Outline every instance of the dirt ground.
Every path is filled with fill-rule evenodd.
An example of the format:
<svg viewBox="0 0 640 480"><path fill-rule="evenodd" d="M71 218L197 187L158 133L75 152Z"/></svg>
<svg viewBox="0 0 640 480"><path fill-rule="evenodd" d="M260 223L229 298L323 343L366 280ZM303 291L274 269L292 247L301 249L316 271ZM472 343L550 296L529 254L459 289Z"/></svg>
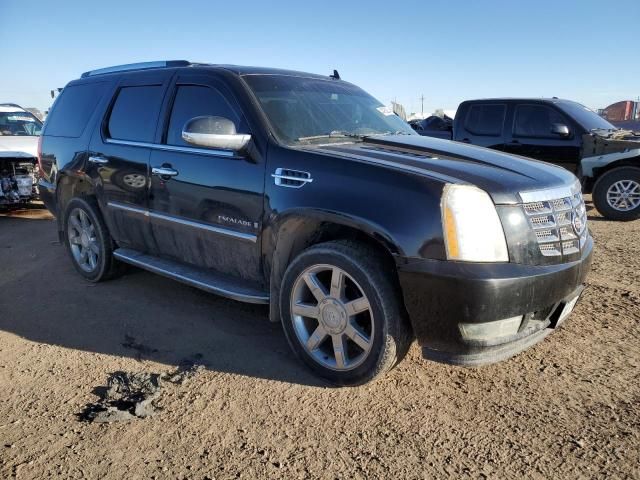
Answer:
<svg viewBox="0 0 640 480"><path fill-rule="evenodd" d="M381 381L358 388L333 389L313 378L291 354L279 326L267 322L267 309L226 300L136 269L120 279L92 286L75 273L63 247L57 244L54 222L43 209L0 214L0 478L97 478L120 479L155 478L521 478L640 478L640 221L621 223L605 221L591 208L589 225L596 242L594 263L583 298L566 324L542 343L508 361L474 370L426 362L415 345L404 362ZM153 417L122 423L92 423L81 420L86 406L97 401L110 373L121 371L163 374L193 362L207 367L183 384L166 382L157 403L163 409Z"/></svg>

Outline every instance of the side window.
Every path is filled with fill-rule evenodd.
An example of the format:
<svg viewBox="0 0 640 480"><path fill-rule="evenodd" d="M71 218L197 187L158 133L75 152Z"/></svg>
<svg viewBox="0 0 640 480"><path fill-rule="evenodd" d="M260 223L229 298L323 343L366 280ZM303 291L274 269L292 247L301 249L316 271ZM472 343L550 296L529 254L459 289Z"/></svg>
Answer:
<svg viewBox="0 0 640 480"><path fill-rule="evenodd" d="M465 120L465 129L469 132L476 135L497 136L501 136L506 110L506 104L477 104L470 107Z"/></svg>
<svg viewBox="0 0 640 480"><path fill-rule="evenodd" d="M88 121L106 90L107 84L103 82L94 82L90 83L70 86L65 87L56 100L53 107L47 118L46 123L45 135L50 136L54 136L78 138L82 135Z"/></svg>
<svg viewBox="0 0 640 480"><path fill-rule="evenodd" d="M552 125L556 123L568 125L564 117L554 109L544 105L519 105L516 107L513 136L526 137L553 138L558 138L558 136L552 134Z"/></svg>
<svg viewBox="0 0 640 480"><path fill-rule="evenodd" d="M108 124L108 131L109 137L114 139L144 142L152 142L154 135L163 95L163 86L134 86L132 87L124 87L120 89L112 109Z"/></svg>
<svg viewBox="0 0 640 480"><path fill-rule="evenodd" d="M168 126L166 143L170 145L183 146L193 146L182 140L182 130L186 122L194 117L203 116L218 116L226 118L234 122L238 133L248 133L246 125L241 120L237 112L232 107L222 93L212 87L191 85L178 86Z"/></svg>

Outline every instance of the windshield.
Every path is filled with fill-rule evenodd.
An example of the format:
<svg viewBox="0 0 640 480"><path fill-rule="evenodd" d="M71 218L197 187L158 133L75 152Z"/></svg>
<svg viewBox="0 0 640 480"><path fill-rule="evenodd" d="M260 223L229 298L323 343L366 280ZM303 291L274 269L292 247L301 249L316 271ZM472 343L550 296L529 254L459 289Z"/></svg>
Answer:
<svg viewBox="0 0 640 480"><path fill-rule="evenodd" d="M42 124L38 119L29 112L16 110L14 111L0 111L0 136L37 136L41 134Z"/></svg>
<svg viewBox="0 0 640 480"><path fill-rule="evenodd" d="M288 144L305 144L340 140L344 142L346 138L382 134L415 134L411 127L393 112L390 107L386 107L374 98L359 88L345 82L283 75L248 75L243 77L253 91L270 123L281 141Z"/></svg>
<svg viewBox="0 0 640 480"><path fill-rule="evenodd" d="M617 128L606 120L598 115L587 107L575 102L558 102L556 105L577 121L582 127L589 131L596 130L616 130Z"/></svg>

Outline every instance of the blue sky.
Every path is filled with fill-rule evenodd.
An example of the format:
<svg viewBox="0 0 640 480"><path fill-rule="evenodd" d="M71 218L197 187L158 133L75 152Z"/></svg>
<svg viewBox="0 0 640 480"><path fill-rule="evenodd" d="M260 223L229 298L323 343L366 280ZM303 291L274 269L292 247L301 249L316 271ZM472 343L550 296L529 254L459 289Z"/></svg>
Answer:
<svg viewBox="0 0 640 480"><path fill-rule="evenodd" d="M428 1L413 2L365 1L187 1L78 1L0 0L0 100L46 109L50 104L49 89L63 86L86 70L117 64L164 59L183 59L208 62L280 67L329 74L335 67L345 79L364 88L384 103L396 98L409 112L420 110L420 95L425 95L425 111L441 108L455 108L463 99L493 96L556 96L574 99L594 108L640 95L640 63L636 55L640 38L640 1L597 2L589 0L539 1Z"/></svg>

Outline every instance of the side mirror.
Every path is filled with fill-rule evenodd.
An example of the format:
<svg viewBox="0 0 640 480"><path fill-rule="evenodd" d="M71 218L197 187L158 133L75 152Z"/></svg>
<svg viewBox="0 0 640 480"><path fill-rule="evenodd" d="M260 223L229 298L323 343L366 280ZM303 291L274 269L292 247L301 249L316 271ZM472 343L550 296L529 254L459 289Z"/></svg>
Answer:
<svg viewBox="0 0 640 480"><path fill-rule="evenodd" d="M239 151L246 147L251 138L250 134L237 134L235 124L230 120L226 118L214 116L200 116L191 119L185 123L182 132L182 139L191 145L203 147Z"/></svg>
<svg viewBox="0 0 640 480"><path fill-rule="evenodd" d="M568 137L570 134L569 127L563 124L555 123L553 125L552 123L551 133L557 135L561 137Z"/></svg>

